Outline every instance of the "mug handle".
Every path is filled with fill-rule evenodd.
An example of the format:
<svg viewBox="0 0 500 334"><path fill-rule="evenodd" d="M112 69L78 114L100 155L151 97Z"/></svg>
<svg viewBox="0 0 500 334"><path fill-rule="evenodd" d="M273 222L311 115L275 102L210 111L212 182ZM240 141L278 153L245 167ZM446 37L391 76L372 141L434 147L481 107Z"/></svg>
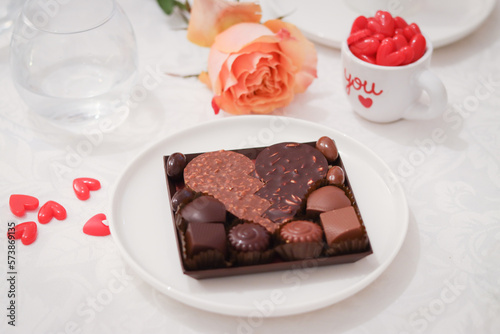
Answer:
<svg viewBox="0 0 500 334"><path fill-rule="evenodd" d="M419 73L416 78L416 86L427 93L430 99L429 105L425 105L421 103L417 103L409 107L404 113L403 118L411 120L427 120L435 118L441 115L446 109L448 102L446 88L440 79L433 73L429 69Z"/></svg>

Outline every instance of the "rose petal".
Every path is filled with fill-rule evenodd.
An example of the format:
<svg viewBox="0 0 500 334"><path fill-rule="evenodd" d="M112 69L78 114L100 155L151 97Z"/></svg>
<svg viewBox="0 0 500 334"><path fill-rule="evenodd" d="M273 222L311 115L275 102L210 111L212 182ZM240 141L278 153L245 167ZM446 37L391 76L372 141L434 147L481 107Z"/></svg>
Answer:
<svg viewBox="0 0 500 334"><path fill-rule="evenodd" d="M295 79L295 92L298 93L304 92L317 76L317 56L314 44L308 40L296 26L290 23L284 22L280 20L271 20L264 23L269 29L283 37L279 44L280 48L291 60L297 68ZM289 34L279 33L281 29L286 29Z"/></svg>

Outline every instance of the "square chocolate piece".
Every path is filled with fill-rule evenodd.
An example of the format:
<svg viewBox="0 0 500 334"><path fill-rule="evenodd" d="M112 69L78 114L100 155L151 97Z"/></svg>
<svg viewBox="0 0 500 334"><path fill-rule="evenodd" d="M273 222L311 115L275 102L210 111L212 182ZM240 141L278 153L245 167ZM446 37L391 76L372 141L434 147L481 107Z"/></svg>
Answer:
<svg viewBox="0 0 500 334"><path fill-rule="evenodd" d="M224 256L226 253L226 233L223 224L219 223L207 223L193 222L189 223L185 234L186 242L186 252L190 257L207 250L215 250L220 251Z"/></svg>
<svg viewBox="0 0 500 334"><path fill-rule="evenodd" d="M325 212L320 214L320 219L325 235L325 237L329 246L337 242L343 242L343 241L361 238L364 236L365 232L362 227L353 206L349 206L343 208Z"/></svg>

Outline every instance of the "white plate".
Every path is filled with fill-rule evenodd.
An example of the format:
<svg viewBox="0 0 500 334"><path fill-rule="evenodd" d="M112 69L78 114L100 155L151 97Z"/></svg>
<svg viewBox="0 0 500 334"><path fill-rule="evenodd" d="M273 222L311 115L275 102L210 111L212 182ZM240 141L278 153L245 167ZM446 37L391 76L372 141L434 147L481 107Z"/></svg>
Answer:
<svg viewBox="0 0 500 334"><path fill-rule="evenodd" d="M269 317L296 314L314 310L333 304L354 294L375 280L388 266L398 252L406 234L408 223L408 207L400 183L390 182L395 178L384 162L364 146L345 135L330 128L313 123L285 117L253 115L230 117L196 126L172 135L156 143L141 154L128 166L115 187L110 218L111 233L126 261L142 278L163 293L184 303L203 310L234 316L250 316L254 311ZM192 153L223 149L263 146L285 141L303 142L316 140L324 135L334 138L344 162L365 222L374 253L352 264L337 265L318 268L299 268L295 270L221 278L198 280L182 274L170 211L162 157L175 152Z"/></svg>
<svg viewBox="0 0 500 334"><path fill-rule="evenodd" d="M347 37L354 19L360 15L373 15L374 13L356 11L346 0L314 0L310 1L298 0L264 0L263 9L269 12L265 16L276 17L288 14L284 19L298 26L305 35L312 40L331 47L340 48L342 40ZM496 0L441 0L437 1L425 0L412 0L418 4L414 9L406 14L403 10L400 15L409 23L414 22L418 24L422 31L431 41L436 48L452 43L466 36L477 28L488 16L494 8Z"/></svg>

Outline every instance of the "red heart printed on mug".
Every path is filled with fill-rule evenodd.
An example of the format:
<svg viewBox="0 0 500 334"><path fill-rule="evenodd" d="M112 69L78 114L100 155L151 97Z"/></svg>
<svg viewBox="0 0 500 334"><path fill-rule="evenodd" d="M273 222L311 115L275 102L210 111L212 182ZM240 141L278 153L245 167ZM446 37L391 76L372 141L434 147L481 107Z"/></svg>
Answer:
<svg viewBox="0 0 500 334"><path fill-rule="evenodd" d="M90 191L100 190L101 186L101 185L99 181L95 179L91 178L76 178L73 182L73 188L76 195L80 200L87 200L90 196Z"/></svg>
<svg viewBox="0 0 500 334"><path fill-rule="evenodd" d="M64 207L60 204L54 201L48 201L41 207L38 213L38 220L41 224L45 224L49 222L54 218L58 220L62 220L66 219L67 215L67 213Z"/></svg>
<svg viewBox="0 0 500 334"><path fill-rule="evenodd" d="M366 98L361 95L358 95L358 98L361 104L366 108L370 108L372 106L373 102L374 101L370 98Z"/></svg>
<svg viewBox="0 0 500 334"><path fill-rule="evenodd" d="M9 199L9 205L12 213L20 218L24 215L26 210L33 210L37 209L39 204L39 200L33 196L18 194L12 194Z"/></svg>
<svg viewBox="0 0 500 334"><path fill-rule="evenodd" d="M32 243L36 240L37 234L37 224L33 221L29 221L16 225L14 229L14 239L21 239L21 241L24 245L28 245Z"/></svg>
<svg viewBox="0 0 500 334"><path fill-rule="evenodd" d="M107 218L105 214L99 213L90 218L85 224L83 228L83 232L88 235L95 236L106 236L110 234L110 230L108 225L107 222Z"/></svg>

